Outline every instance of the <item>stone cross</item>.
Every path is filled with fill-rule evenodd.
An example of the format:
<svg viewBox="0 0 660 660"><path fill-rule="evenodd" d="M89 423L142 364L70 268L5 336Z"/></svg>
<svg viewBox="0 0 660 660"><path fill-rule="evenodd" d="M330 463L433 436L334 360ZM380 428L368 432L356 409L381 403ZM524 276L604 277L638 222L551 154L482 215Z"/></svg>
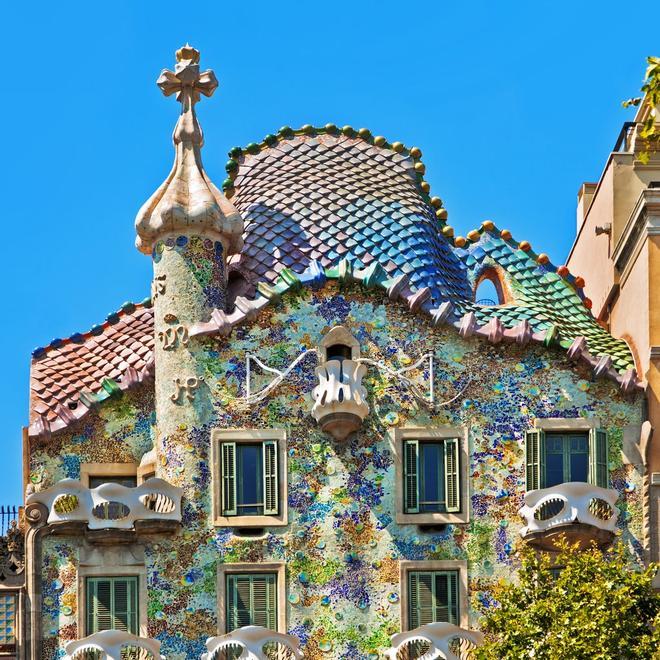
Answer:
<svg viewBox="0 0 660 660"><path fill-rule="evenodd" d="M166 97L176 93L176 98L182 105L181 116L175 128L173 137L175 144L188 141L201 146L203 142L203 134L195 116L194 106L200 99L201 94L207 97L212 96L218 86L218 82L213 70L209 69L200 73L199 66L200 52L196 49L187 44L176 51L176 63L174 71L163 69L156 83Z"/></svg>

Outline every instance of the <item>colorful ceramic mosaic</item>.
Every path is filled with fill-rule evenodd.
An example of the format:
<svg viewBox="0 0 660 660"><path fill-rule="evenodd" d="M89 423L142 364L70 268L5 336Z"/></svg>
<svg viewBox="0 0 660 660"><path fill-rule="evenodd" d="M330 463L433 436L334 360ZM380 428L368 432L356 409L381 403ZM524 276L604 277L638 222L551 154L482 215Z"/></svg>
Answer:
<svg viewBox="0 0 660 660"><path fill-rule="evenodd" d="M399 630L400 607L399 560L467 559L472 612L487 599L493 580L513 577L513 553L522 524L517 515L524 489L523 436L535 417L597 417L611 437L610 470L612 484L620 493L620 533L634 557L641 558L640 475L620 458L623 426L640 422L640 397L621 394L609 380L594 381L586 365L568 363L563 352L539 346L491 345L478 338L462 339L452 328L433 328L430 322L360 286L329 283L320 291L302 289L263 311L254 323L238 329L230 338L207 338L198 346L196 375L213 394L213 412L205 428L181 429L182 446L173 444L163 459L163 470L186 487L183 530L176 538L163 538L144 546L148 585L149 635L163 642L162 653L169 658L196 658L201 654L206 637L217 633L217 567L219 562L287 562L287 629L302 640L307 658L369 658L388 645L389 636ZM316 347L324 332L343 323L359 341L363 356L400 367L431 350L436 358L437 399L448 399L467 387L452 405L434 410L421 406L405 387L372 369L365 379L371 411L361 431L342 447L321 433L310 414L310 393L315 384L313 365L301 363L270 397L258 404L245 406L245 359L248 352L277 369L287 366L306 348ZM209 446L210 428L286 428L289 475L289 527L268 529L263 539L242 538L211 525ZM404 426L436 427L446 425L469 427L471 518L467 525L450 525L429 533L394 522L394 467L388 432ZM98 411L32 452L31 481L42 488L66 476L76 477L81 462L136 461L152 444L153 402L145 385L140 396L120 392L99 406ZM78 635L76 566L82 540L57 536L44 541L44 648L58 649ZM427 374L420 370L412 375L423 388ZM254 386L265 384L265 375Z"/></svg>

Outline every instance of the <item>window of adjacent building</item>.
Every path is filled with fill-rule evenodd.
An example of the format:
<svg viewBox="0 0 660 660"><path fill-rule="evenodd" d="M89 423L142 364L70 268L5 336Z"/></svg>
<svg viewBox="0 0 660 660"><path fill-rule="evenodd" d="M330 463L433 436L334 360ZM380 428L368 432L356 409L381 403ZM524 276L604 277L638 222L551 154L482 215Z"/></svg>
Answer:
<svg viewBox="0 0 660 660"><path fill-rule="evenodd" d="M277 440L265 440L255 443L220 442L221 464L221 482L222 516L242 516L277 515L279 507L278 464L278 455Z"/></svg>
<svg viewBox="0 0 660 660"><path fill-rule="evenodd" d="M16 627L17 609L16 605L17 599L14 593L8 594L0 594L0 651L10 651L14 650L16 642Z"/></svg>
<svg viewBox="0 0 660 660"><path fill-rule="evenodd" d="M133 488L137 486L137 476L113 476L93 475L89 475L88 480L89 488L96 488L104 484L111 483Z"/></svg>
<svg viewBox="0 0 660 660"><path fill-rule="evenodd" d="M526 432L526 468L527 490L546 488L569 482L587 482L604 488L608 488L608 442L606 432L600 429L593 429L587 432L545 432L539 428Z"/></svg>
<svg viewBox="0 0 660 660"><path fill-rule="evenodd" d="M407 576L408 582L408 619L409 629L413 629L423 625L435 622L447 622L458 625L459 619L458 571L409 571Z"/></svg>
<svg viewBox="0 0 660 660"><path fill-rule="evenodd" d="M404 441L404 513L444 513L460 511L459 438L447 438L438 441L410 439Z"/></svg>
<svg viewBox="0 0 660 660"><path fill-rule="evenodd" d="M230 632L235 629L250 625L262 626L277 631L277 573L246 573L244 574L226 574L226 631Z"/></svg>
<svg viewBox="0 0 660 660"><path fill-rule="evenodd" d="M87 631L88 635L105 630L114 629L138 635L138 577L88 577L86 581L86 597Z"/></svg>

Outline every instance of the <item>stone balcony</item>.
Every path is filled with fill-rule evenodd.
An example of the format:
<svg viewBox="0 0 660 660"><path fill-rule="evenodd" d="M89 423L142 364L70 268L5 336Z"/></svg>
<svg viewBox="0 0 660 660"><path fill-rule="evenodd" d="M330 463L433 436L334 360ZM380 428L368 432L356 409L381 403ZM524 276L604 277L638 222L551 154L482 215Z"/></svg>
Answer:
<svg viewBox="0 0 660 660"><path fill-rule="evenodd" d="M480 632L464 629L450 623L442 622L423 625L413 630L393 635L391 639L391 647L384 652L385 658L392 660L411 660L415 658L422 660L460 660L468 657L472 657L471 653L483 643L483 636Z"/></svg>
<svg viewBox="0 0 660 660"><path fill-rule="evenodd" d="M616 490L606 489L582 482L570 482L548 488L530 491L524 498L524 505L519 512L526 522L520 533L524 540L540 549L552 551L556 549L556 543L560 536L564 536L571 543L577 543L583 548L594 542L601 548L610 544L614 538L619 511L615 505L619 495Z"/></svg>
<svg viewBox="0 0 660 660"><path fill-rule="evenodd" d="M106 539L111 542L125 540L130 542L136 534L163 533L174 532L180 526L182 490L161 479L151 478L139 486L132 488L113 483L107 483L92 489L73 479L65 479L44 490L28 495L26 502L28 509L41 504L47 511L46 524L52 526L54 531L66 533L83 528L89 537L101 542Z"/></svg>
<svg viewBox="0 0 660 660"><path fill-rule="evenodd" d="M348 435L358 430L369 411L369 407L366 401L366 391L362 384L362 379L366 372L366 367L361 363L348 359L330 359L315 369L319 382L312 393L315 402L313 406L312 413L323 431L333 436L337 441L344 441Z"/></svg>
<svg viewBox="0 0 660 660"><path fill-rule="evenodd" d="M209 638L206 643L207 653L202 655L201 660L227 660L239 657L243 660L270 660L274 658L281 660L303 659L299 646L299 640L295 637L277 632L260 626L244 626L225 635Z"/></svg>
<svg viewBox="0 0 660 660"><path fill-rule="evenodd" d="M116 630L106 630L94 634L82 639L70 642L66 646L64 660L166 660L160 653L160 642L152 639L139 637L128 633Z"/></svg>

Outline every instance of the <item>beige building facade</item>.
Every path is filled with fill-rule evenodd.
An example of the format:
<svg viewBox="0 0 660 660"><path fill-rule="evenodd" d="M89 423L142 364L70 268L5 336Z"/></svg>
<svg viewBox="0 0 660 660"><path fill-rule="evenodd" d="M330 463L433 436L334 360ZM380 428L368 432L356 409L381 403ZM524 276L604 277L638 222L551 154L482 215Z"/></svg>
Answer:
<svg viewBox="0 0 660 660"><path fill-rule="evenodd" d="M660 387L660 154L656 146L639 137L644 123L652 113L658 118L658 110L643 100L633 121L625 123L597 183L583 183L578 193L576 239L566 263L570 271L584 277L584 292L592 300L592 310L599 323L614 336L625 340L633 352L637 372L646 384L647 402L647 421L640 448L640 459L646 467L645 509L646 547L650 561L660 560Z"/></svg>

